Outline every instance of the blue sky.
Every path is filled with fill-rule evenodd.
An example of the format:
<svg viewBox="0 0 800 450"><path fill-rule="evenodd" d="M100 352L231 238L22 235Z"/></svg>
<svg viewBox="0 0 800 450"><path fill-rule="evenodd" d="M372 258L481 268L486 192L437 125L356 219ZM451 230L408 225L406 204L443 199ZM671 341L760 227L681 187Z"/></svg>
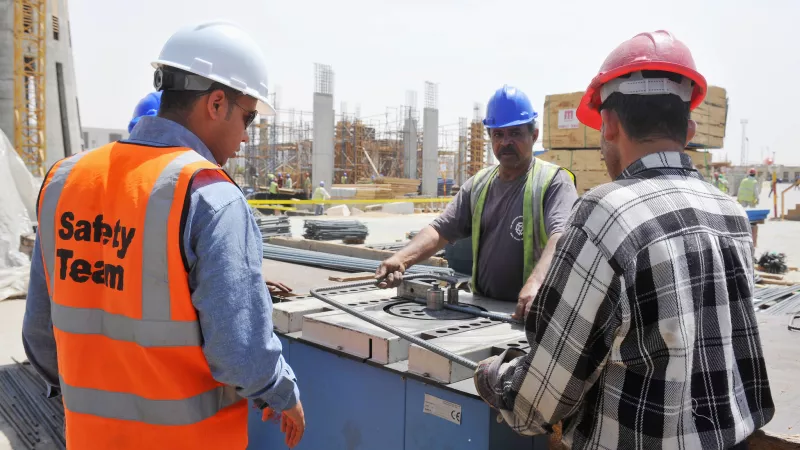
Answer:
<svg viewBox="0 0 800 450"><path fill-rule="evenodd" d="M738 164L741 150L741 118L749 119L750 163L760 159L762 152L776 153L777 163L800 165L800 120L796 111L800 102L800 57L797 21L800 16L800 1L682 1L657 2L629 1L477 1L417 0L395 1L369 0L306 1L206 0L140 0L134 3L111 0L71 0L69 6L80 108L83 126L125 128L135 103L151 89L152 70L149 64L156 57L166 39L181 26L205 20L224 19L239 23L259 41L271 68L270 87L279 86L280 107L311 111L314 61L331 65L335 73L334 100L336 108L345 100L351 113L358 103L363 117L385 113L386 107L404 104L406 90L416 90L421 108L425 80L439 83L440 125L456 126L459 117L471 117L474 102L485 103L493 91L507 82L525 91L540 112L546 95L584 90L609 52L618 44L640 32L666 28L689 46L699 69L711 84L727 88L730 104L725 149L719 152Z"/></svg>

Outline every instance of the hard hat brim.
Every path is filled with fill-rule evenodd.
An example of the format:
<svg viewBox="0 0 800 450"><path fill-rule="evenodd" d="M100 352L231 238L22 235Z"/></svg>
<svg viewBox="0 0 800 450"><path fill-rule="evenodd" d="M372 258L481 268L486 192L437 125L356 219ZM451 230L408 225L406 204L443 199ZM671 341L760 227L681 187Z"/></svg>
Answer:
<svg viewBox="0 0 800 450"><path fill-rule="evenodd" d="M522 125L530 123L534 121L538 116L535 112L532 118L519 120L501 124L488 124L486 119L483 120L484 125L487 129L504 128Z"/></svg>

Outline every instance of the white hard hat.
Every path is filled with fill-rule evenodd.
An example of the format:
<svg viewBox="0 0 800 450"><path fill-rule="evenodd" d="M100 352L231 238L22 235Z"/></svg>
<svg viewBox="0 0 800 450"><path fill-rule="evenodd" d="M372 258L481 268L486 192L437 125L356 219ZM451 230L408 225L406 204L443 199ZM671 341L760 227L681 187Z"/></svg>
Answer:
<svg viewBox="0 0 800 450"><path fill-rule="evenodd" d="M163 47L158 59L151 64L157 69L162 66L173 67L220 83L258 100L257 111L264 115L274 115L275 111L268 99L266 62L262 52L257 43L237 25L228 22L216 21L185 27L173 34Z"/></svg>

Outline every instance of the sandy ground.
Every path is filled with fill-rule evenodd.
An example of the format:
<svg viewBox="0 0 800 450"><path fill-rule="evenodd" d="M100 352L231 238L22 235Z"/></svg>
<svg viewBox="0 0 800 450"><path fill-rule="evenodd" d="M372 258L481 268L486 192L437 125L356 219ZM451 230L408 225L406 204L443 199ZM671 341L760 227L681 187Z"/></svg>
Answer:
<svg viewBox="0 0 800 450"><path fill-rule="evenodd" d="M369 213L361 216L351 217L366 224L370 232L366 243L384 243L404 240L406 232L421 229L437 216L436 214L390 215L379 213ZM757 255L765 251L777 251L786 253L790 266L800 266L800 222L769 220L759 227ZM24 310L24 300L0 301L0 366L12 363L12 357L22 361L25 357L20 337ZM300 293L306 292L313 287L335 284L327 279L338 272L265 260L263 270L265 278L282 281ZM0 419L0 450L22 448L9 426ZM772 199L768 197L768 184L764 184L758 209L772 209ZM800 202L800 190L792 190L786 194L786 209L792 208ZM290 218L293 236L302 236L304 218L295 217ZM794 272L790 277L800 282L800 272ZM322 220L342 220L340 217L323 217ZM788 185L779 186L779 193Z"/></svg>

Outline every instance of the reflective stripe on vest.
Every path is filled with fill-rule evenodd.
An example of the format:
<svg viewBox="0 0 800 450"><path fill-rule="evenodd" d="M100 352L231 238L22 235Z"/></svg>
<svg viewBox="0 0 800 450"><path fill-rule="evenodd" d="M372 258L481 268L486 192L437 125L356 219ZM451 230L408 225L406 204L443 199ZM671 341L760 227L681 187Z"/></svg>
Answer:
<svg viewBox="0 0 800 450"><path fill-rule="evenodd" d="M197 152L185 152L169 163L159 176L150 194L146 209L143 241L142 274L142 320L133 319L94 308L75 308L56 304L52 305L52 317L54 326L64 331L79 334L100 334L110 338L136 343L146 347L200 345L202 340L198 321L170 321L170 294L167 273L167 217L170 212L177 178L184 166L191 163L206 161ZM47 185L40 210L40 239L52 300L55 266L55 227L56 207L67 178L73 167L87 152L83 152L64 160L55 170L55 174Z"/></svg>
<svg viewBox="0 0 800 450"><path fill-rule="evenodd" d="M71 386L61 380L62 394L70 411L74 412L118 419L142 422L158 425L188 425L196 423L211 417L222 408L232 405L241 399L236 392L235 388L228 386L223 386L186 399L178 400L152 400L131 394L116 392L111 392Z"/></svg>
<svg viewBox="0 0 800 450"><path fill-rule="evenodd" d="M523 284L527 281L548 241L544 217L544 196L550 184L560 169L567 172L575 184L575 177L572 172L551 163L534 158L533 168L529 171L525 185L523 199L523 249L524 253ZM499 171L499 166L482 169L475 175L471 192L470 204L472 215L472 247L473 255L472 288L473 292L480 293L477 282L478 263L480 240L481 219L488 190ZM534 229L534 223L539 225ZM538 207L534 208L535 203Z"/></svg>
<svg viewBox="0 0 800 450"><path fill-rule="evenodd" d="M43 183L39 207L39 239L51 303L51 313L58 351L59 373L65 408L68 447L152 448L155 443L171 448L245 448L246 442L247 403L230 387L215 381L201 348L203 341L197 314L192 304L186 269L181 255L181 221L194 175L203 170L222 170L190 149L146 147L124 143L115 143L62 160L53 167Z"/></svg>

